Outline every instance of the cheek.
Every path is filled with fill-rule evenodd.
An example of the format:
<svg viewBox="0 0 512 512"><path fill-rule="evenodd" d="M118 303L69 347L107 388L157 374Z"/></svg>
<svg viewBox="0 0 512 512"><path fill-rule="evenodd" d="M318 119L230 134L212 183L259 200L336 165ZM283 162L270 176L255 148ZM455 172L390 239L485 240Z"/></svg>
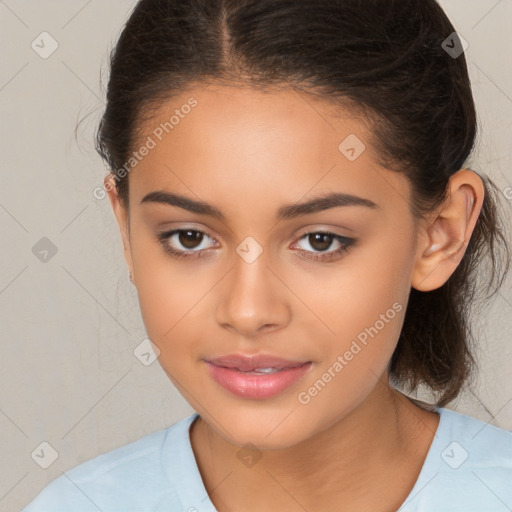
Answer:
<svg viewBox="0 0 512 512"><path fill-rule="evenodd" d="M410 277L413 261L412 248L409 239L395 238L382 234L364 242L364 243L335 263L321 267L309 267L309 271L294 269L295 274L289 273L286 281L296 283L294 291L308 307L309 311L304 310L304 319L310 324L316 322L322 335L338 339L341 346L375 324L383 315L391 319L384 329L397 338L401 325L397 309L404 311L410 290Z"/></svg>
<svg viewBox="0 0 512 512"><path fill-rule="evenodd" d="M318 345L322 351L319 368L311 380L303 384L298 400L300 404L309 404L324 412L317 417L330 417L334 422L341 410L348 410L355 406L379 384L379 378L386 369L397 343L403 322L410 285L408 286L408 268L411 264L407 248L379 239L355 257L349 265L348 260L319 287L309 286L315 293L309 295L312 308L323 313L322 319L335 334L328 333Z"/></svg>
<svg viewBox="0 0 512 512"><path fill-rule="evenodd" d="M183 285L183 278L171 279L167 275L156 280L151 274L138 291L140 307L143 320L149 339L157 346L160 352L158 357L159 363L178 389L183 393L190 387L190 381L191 377L197 369L197 361L201 348L201 340L204 344L204 327L201 323L201 317L204 323L204 315L200 315L200 300L207 290L203 290L204 286L196 287L195 293L192 287ZM186 383L184 390L180 387Z"/></svg>
<svg viewBox="0 0 512 512"><path fill-rule="evenodd" d="M191 350L191 341L198 338L197 334L202 328L201 320L205 316L200 314L202 304L202 300L215 285L218 277L210 272L198 273L199 266L183 263L179 263L153 244L145 246L142 240L137 244L132 245L132 250L138 297L142 317L148 336L161 352L160 358L164 360L170 358L169 354L181 354Z"/></svg>

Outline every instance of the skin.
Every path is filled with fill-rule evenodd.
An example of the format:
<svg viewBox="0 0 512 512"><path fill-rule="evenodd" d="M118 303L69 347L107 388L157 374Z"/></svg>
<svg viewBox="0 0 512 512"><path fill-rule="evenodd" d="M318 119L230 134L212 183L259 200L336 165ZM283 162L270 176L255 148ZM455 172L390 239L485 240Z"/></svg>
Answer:
<svg viewBox="0 0 512 512"><path fill-rule="evenodd" d="M284 511L394 511L405 501L418 477L438 425L440 415L421 409L390 386L387 368L399 336L411 287L427 292L442 286L455 270L464 253L482 206L485 188L476 173L463 169L450 177L448 198L440 209L416 222L409 208L411 190L407 177L378 166L367 126L346 110L337 109L315 97L290 89L264 93L243 87L201 85L163 104L154 118L143 123L144 138L192 96L199 103L129 174L129 208L119 198L109 176L104 180L121 233L125 256L137 291L147 334L160 351L159 363L182 394L200 415L189 431L192 447L209 497L219 511L279 510ZM234 352L269 353L296 361L314 361L307 375L280 394L260 401L233 396L210 377L203 359ZM307 391L350 346L356 336L374 323L396 303L403 307L321 391L306 404L298 402L298 393ZM338 207L275 223L276 211L284 205L304 201L329 192L347 193L372 200L379 208L356 206ZM215 205L226 217L226 222L174 206L140 202L147 193L158 190L174 192ZM175 236L167 242L181 250L213 249L205 257L176 259L167 253L155 235L173 229L199 229L208 235L187 247ZM315 260L323 249L303 235L321 230L358 240L348 251L324 262ZM349 161L337 148L349 134L356 134L367 148L355 161ZM250 235L264 250L250 265L235 250ZM249 468L239 457L241 447L257 458ZM334 239L325 252L333 252L341 245Z"/></svg>

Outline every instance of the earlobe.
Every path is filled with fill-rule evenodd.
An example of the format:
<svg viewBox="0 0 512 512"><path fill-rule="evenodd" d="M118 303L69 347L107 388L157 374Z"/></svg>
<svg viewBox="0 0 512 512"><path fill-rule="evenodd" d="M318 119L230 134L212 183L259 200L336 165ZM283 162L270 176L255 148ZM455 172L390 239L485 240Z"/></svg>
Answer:
<svg viewBox="0 0 512 512"><path fill-rule="evenodd" d="M473 171L463 169L451 176L448 185L448 196L438 210L429 217L419 233L415 265L411 278L411 286L420 291L430 291L442 287L456 269L463 257L475 226L483 204L485 190L481 178Z"/></svg>

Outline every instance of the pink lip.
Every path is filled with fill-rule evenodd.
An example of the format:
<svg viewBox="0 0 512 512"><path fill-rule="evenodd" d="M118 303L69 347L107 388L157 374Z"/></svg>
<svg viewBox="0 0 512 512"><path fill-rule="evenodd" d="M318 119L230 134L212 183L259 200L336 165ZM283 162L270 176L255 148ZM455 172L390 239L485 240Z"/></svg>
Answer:
<svg viewBox="0 0 512 512"><path fill-rule="evenodd" d="M262 399L274 396L283 391L303 376L312 366L312 362L295 362L271 356L243 356L235 354L206 361L209 373L214 380L227 390L239 397L253 399ZM269 368L282 368L278 372L271 374L248 374L241 370L249 371L259 368Z"/></svg>
<svg viewBox="0 0 512 512"><path fill-rule="evenodd" d="M270 367L275 368L286 368L297 367L309 361L296 361L288 360L274 356L265 354L246 355L244 354L230 354L216 358L209 359L206 361L217 366L221 366L227 368L234 368L245 371L250 371L259 368L266 368Z"/></svg>

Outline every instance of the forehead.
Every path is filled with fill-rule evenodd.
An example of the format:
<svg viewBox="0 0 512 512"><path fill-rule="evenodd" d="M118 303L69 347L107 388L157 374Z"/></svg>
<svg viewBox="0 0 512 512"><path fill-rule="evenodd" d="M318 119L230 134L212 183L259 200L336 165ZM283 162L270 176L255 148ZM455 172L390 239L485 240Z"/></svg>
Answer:
<svg viewBox="0 0 512 512"><path fill-rule="evenodd" d="M383 195L383 187L390 187L403 198L407 198L407 184L392 181L404 181L402 175L384 176L387 171L377 164L369 128L355 112L346 107L337 106L316 96L290 88L263 91L250 88L215 85L210 84L195 87L162 103L152 117L143 121L139 145L151 140L152 150L137 164L136 171L130 174L130 195L134 194L139 201L145 194L158 189L178 189L184 193L191 192L199 197L244 192L270 200L291 203L303 197L310 191L323 192L334 190L375 199Z"/></svg>
<svg viewBox="0 0 512 512"><path fill-rule="evenodd" d="M169 99L163 103L152 113L151 117L141 122L142 137L152 134L159 138L159 134L168 139L173 138L176 144L187 141L191 133L205 142L211 141L217 147L221 141L223 147L240 147L240 142L249 140L260 141L267 135L267 144L274 134L280 137L279 143L286 143L293 147L303 140L310 141L304 149L318 148L324 151L327 145L337 141L344 132L357 134L360 139L370 140L371 133L356 112L348 106L348 102L343 106L315 95L289 87L273 87L261 90L248 87L226 86L215 84L201 84Z"/></svg>

